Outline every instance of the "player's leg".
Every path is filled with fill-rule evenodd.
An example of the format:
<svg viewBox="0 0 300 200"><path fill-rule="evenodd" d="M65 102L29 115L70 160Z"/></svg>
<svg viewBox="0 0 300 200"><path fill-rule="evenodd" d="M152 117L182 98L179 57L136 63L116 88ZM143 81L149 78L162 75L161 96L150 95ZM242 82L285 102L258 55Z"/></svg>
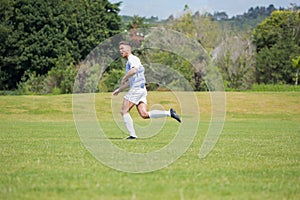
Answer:
<svg viewBox="0 0 300 200"><path fill-rule="evenodd" d="M132 118L131 117L129 112L135 104L124 98L123 101L121 112L126 127L130 134L130 138L129 136L128 139L133 139L137 138L134 127Z"/></svg>
<svg viewBox="0 0 300 200"><path fill-rule="evenodd" d="M152 118L153 118L171 117L177 120L179 122L181 122L181 120L180 118L173 109L168 110L170 111L160 110L152 110L148 112L147 110L147 106L144 102L140 102L137 106L138 111L141 117L145 119Z"/></svg>
<svg viewBox="0 0 300 200"><path fill-rule="evenodd" d="M137 106L137 109L140 116L144 119L146 119L150 118L149 115L148 111L147 110L147 106L144 102L140 102Z"/></svg>
<svg viewBox="0 0 300 200"><path fill-rule="evenodd" d="M140 95L138 102L139 102L137 105L137 109L141 117L145 119L152 118L160 118L164 117L171 116L171 115L170 111L157 110L153 110L149 112L147 110L147 90L143 90L141 93L141 97Z"/></svg>

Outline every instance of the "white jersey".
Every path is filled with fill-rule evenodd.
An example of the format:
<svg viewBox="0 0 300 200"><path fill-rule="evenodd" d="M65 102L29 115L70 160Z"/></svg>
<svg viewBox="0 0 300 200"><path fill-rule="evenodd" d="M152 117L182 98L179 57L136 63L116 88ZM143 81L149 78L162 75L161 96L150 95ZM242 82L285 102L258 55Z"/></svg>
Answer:
<svg viewBox="0 0 300 200"><path fill-rule="evenodd" d="M136 74L129 78L130 84L130 88L144 88L145 86L146 80L144 74L145 69L144 68L141 63L139 58L136 56L132 54L130 54L127 61L126 66L126 73L133 68L134 68L137 70Z"/></svg>

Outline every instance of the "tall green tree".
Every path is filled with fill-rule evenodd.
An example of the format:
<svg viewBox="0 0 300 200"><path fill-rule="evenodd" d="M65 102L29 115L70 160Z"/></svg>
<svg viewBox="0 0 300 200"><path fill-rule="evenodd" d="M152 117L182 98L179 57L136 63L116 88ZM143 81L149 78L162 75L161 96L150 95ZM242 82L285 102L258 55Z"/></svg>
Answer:
<svg viewBox="0 0 300 200"><path fill-rule="evenodd" d="M59 67L61 71L65 69L72 63L76 63L85 58L88 53L106 38L111 36L119 32L121 20L118 15L120 3L112 4L107 0L2 0L0 3L0 34L1 52L0 59L0 89L15 89L18 83L25 74L35 73L37 75L46 75L52 68Z"/></svg>
<svg viewBox="0 0 300 200"><path fill-rule="evenodd" d="M256 80L258 83L275 84L277 83L292 84L295 72L295 69L292 64L292 59L299 55L300 55L300 11L274 11L271 16L263 21L254 31L253 35L254 43L257 49L256 72Z"/></svg>

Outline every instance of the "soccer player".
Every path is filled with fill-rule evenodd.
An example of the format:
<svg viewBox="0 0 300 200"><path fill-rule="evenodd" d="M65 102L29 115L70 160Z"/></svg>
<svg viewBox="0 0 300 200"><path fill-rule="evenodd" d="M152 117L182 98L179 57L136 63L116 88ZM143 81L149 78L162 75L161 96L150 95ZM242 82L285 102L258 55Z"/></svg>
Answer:
<svg viewBox="0 0 300 200"><path fill-rule="evenodd" d="M121 86L113 92L113 95L117 96L120 92L124 90L125 88L130 87L130 89L124 97L122 106L121 111L122 116L126 127L129 132L130 136L125 139L137 139L137 135L136 135L132 119L129 112L135 105L138 111L138 112L143 119L153 118L170 117L174 118L181 124L181 119L177 114L172 107L169 111L157 110L147 111L147 91L145 86L146 80L144 74L144 68L139 58L131 53L131 45L127 42L120 42L119 47L120 53L123 58L127 59L126 68L126 73L121 81Z"/></svg>

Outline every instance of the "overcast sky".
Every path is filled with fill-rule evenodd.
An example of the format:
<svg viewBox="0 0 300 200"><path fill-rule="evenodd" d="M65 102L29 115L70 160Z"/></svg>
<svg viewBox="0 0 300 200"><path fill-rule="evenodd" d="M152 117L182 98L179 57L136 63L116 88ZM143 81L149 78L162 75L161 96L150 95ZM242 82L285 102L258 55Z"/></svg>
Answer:
<svg viewBox="0 0 300 200"><path fill-rule="evenodd" d="M291 3L296 3L299 7L300 3L300 0L108 0L113 3L122 1L121 10L120 14L123 15L131 15L129 16L138 15L144 17L158 16L160 19L164 19L168 18L171 14L175 16L179 16L182 12L186 3L193 12L199 11L203 12L207 11L211 13L215 11L225 11L230 17L238 14L242 14L245 12L247 12L250 7L263 6L268 7L271 3L277 8L282 7L286 8L290 6Z"/></svg>

